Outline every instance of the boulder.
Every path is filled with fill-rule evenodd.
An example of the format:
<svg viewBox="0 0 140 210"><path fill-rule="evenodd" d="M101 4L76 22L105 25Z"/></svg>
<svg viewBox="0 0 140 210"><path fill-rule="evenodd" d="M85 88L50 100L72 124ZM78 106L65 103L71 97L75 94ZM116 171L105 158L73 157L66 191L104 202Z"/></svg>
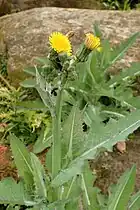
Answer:
<svg viewBox="0 0 140 210"><path fill-rule="evenodd" d="M75 34L72 40L73 45L75 48L83 41L85 33L92 31L93 23L98 20L101 29L104 34L104 36L110 39L112 43L116 44L125 39L134 33L140 30L140 12L138 11L123 12L119 11L104 11L92 10L80 9L48 8L38 8L9 15L0 18L0 43L3 47L0 46L0 52L5 50L7 57L8 61L7 65L9 77L14 85L19 84L19 81L23 80L23 69L29 65L34 63L34 58L38 56L45 56L48 51L48 38L51 32L56 31L60 31L66 33L72 30ZM140 61L140 39L138 39L135 45L130 49L125 57L122 62L127 65L133 61Z"/></svg>
<svg viewBox="0 0 140 210"><path fill-rule="evenodd" d="M7 14L8 14L21 11L30 9L34 8L45 7L55 7L72 8L79 8L96 9L101 9L105 8L102 2L98 0L61 0L0 0L0 16Z"/></svg>

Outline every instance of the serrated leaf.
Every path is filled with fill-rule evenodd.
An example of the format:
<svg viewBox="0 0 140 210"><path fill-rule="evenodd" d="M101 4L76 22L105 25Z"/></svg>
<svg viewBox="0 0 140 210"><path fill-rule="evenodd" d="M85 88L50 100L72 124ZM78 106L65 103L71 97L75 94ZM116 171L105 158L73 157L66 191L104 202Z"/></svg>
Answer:
<svg viewBox="0 0 140 210"><path fill-rule="evenodd" d="M134 43L139 36L140 34L139 32L138 32L134 34L126 40L122 42L119 46L113 48L113 51L112 51L109 63L104 66L104 70L108 69L109 67L113 65L116 61L123 57L125 53Z"/></svg>
<svg viewBox="0 0 140 210"><path fill-rule="evenodd" d="M46 199L47 195L46 186L45 179L45 175L46 177L45 172L43 166L40 162L38 158L32 153L31 154L31 160L33 171L33 176L35 188L35 191L36 195L43 199Z"/></svg>
<svg viewBox="0 0 140 210"><path fill-rule="evenodd" d="M81 172L81 169L83 165L85 160L92 159L96 157L96 154L99 149L104 148L109 149L115 144L119 141L126 138L126 137L140 126L140 110L138 110L133 112L127 116L111 124L104 126L106 127L102 126L99 131L99 128L94 129L96 128L92 127L92 125L88 136L86 140L87 141L87 145L85 148L85 150L81 155L71 162L68 168L60 172L55 178L52 182L52 186L54 187L59 186L63 184L72 178L72 177Z"/></svg>
<svg viewBox="0 0 140 210"><path fill-rule="evenodd" d="M138 192L134 195L132 197L130 201L129 208L129 210L139 210L140 208L140 191Z"/></svg>
<svg viewBox="0 0 140 210"><path fill-rule="evenodd" d="M135 183L136 169L136 168L134 165L131 170L127 172L126 171L120 179L115 189L115 191L110 197L108 204L108 210L126 210L130 196L133 191Z"/></svg>
<svg viewBox="0 0 140 210"><path fill-rule="evenodd" d="M14 160L18 170L19 176L20 176L25 179L24 180L27 185L27 186L31 186L32 188L33 182L33 170L32 168L30 154L23 143L13 134L11 134L10 137L10 143L12 151L13 157L14 155Z"/></svg>
<svg viewBox="0 0 140 210"><path fill-rule="evenodd" d="M20 182L17 184L14 179L10 178L7 178L1 181L0 182L0 204L6 204L17 205L15 204L21 205L32 206L36 204L32 199L30 195L27 192L24 187L23 183Z"/></svg>
<svg viewBox="0 0 140 210"><path fill-rule="evenodd" d="M36 82L35 79L27 79L20 83L21 86L27 88L34 88L36 86Z"/></svg>
<svg viewBox="0 0 140 210"><path fill-rule="evenodd" d="M38 92L45 106L49 108L50 112L52 109L53 104L49 93L48 92L43 90L38 86L37 88L36 86L36 89Z"/></svg>
<svg viewBox="0 0 140 210"><path fill-rule="evenodd" d="M82 126L82 114L78 108L77 106L73 106L73 107L70 114L64 123L63 130L63 143L65 146L66 147L65 150L67 150L67 154L65 154L66 156L72 160L73 158L73 156L77 155L77 151L79 151L79 146L81 146L80 143L82 143L82 138L84 142L84 134Z"/></svg>

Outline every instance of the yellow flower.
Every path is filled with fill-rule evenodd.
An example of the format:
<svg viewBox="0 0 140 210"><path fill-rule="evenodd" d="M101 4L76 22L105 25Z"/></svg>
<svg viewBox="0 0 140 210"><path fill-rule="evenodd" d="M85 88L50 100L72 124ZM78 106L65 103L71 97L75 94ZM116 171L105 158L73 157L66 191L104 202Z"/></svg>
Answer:
<svg viewBox="0 0 140 210"><path fill-rule="evenodd" d="M100 42L100 38L99 38L95 36L91 33L87 33L86 36L85 43L85 47L86 45L87 49L94 50L92 49L97 49L98 51L98 47L99 48L101 43Z"/></svg>
<svg viewBox="0 0 140 210"><path fill-rule="evenodd" d="M65 53L70 56L72 52L72 49L71 44L68 38L69 37L59 32L54 32L50 35L49 40L50 44L53 49L58 53Z"/></svg>

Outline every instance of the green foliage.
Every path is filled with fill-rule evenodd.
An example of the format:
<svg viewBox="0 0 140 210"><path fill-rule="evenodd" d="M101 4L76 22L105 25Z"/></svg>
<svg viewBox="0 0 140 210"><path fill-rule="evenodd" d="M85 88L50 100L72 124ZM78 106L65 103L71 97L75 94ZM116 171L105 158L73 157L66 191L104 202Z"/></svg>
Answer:
<svg viewBox="0 0 140 210"><path fill-rule="evenodd" d="M136 194L132 196L130 201L129 208L131 210L139 210L140 204L140 192L137 192Z"/></svg>
<svg viewBox="0 0 140 210"><path fill-rule="evenodd" d="M35 204L33 200L32 199L31 195L28 194L24 187L24 184L21 182L17 183L11 178L6 178L0 182L0 203L5 204L11 204L16 205L16 204L29 206L33 206Z"/></svg>
<svg viewBox="0 0 140 210"><path fill-rule="evenodd" d="M93 123L91 126L84 144L82 145L83 147L83 152L77 157L72 161L70 163L68 168L67 168L58 174L52 182L53 187L61 185L66 182L74 176L80 173L84 164L84 161L87 160L95 158L98 150L102 148L106 148L106 149L110 150L113 145L119 141L126 138L126 137L140 126L140 122L139 118L140 114L140 110L133 112L127 116L111 124L109 124L105 126Z"/></svg>
<svg viewBox="0 0 140 210"><path fill-rule="evenodd" d="M37 125L41 126L40 120L44 122L39 136L34 146L35 153L39 153L49 146L49 150L46 156L46 165L47 169L42 165L37 156L29 152L19 138L12 134L10 136L11 147L17 169L24 186L24 191L28 193L31 198L29 203L33 202L31 205L33 210L62 209L66 210L79 209L79 205L83 206L85 209L90 210L115 209L113 210L126 209L128 206L137 208L139 201L139 193L132 197L130 197L134 187L136 168L134 167L125 173L119 181L117 186L111 189L108 197L103 196L97 188L92 187L93 182L96 178L89 169L88 160L95 159L101 150L111 150L114 144L124 139L124 140L140 126L140 111L138 107L139 99L134 97L131 87L135 76L140 74L140 63L133 64L128 68L123 70L119 75L115 76L111 75L109 69L117 61L123 57L128 48L132 46L139 34L138 32L115 48L111 48L108 40L102 40L102 51L94 49L90 50L84 43L75 55L69 57L63 53L58 54L52 50L47 58L38 59L39 65L25 71L29 73L32 78L22 82L22 86L36 89L45 106L39 104L42 110L49 110L51 117L49 127L46 128L46 119L44 119L42 113L34 113L34 111L28 113L28 121L34 129ZM103 38L97 26L94 29L99 36ZM10 196L8 204L13 204L10 200ZM18 201L14 204L21 205Z"/></svg>
<svg viewBox="0 0 140 210"><path fill-rule="evenodd" d="M139 4L139 1L137 0L102 0L102 1L104 5L107 9L120 10L128 10L137 8Z"/></svg>
<svg viewBox="0 0 140 210"><path fill-rule="evenodd" d="M22 142L18 140L16 136L12 134L11 136L10 134L10 140L12 152L14 155L14 157L15 163L18 169L18 172L19 176L23 177L24 179L25 184L26 184L28 189L31 191L32 191L33 183L33 179L32 175L33 173L33 169L31 165L31 158L29 153L28 150L27 150Z"/></svg>
<svg viewBox="0 0 140 210"><path fill-rule="evenodd" d="M134 166L129 170L123 174L119 180L117 185L110 188L108 197L101 194L99 189L92 186L93 182L96 178L92 173L89 167L88 162L85 163L82 171L79 175L74 177L71 181L64 184L59 188L59 200L53 201L52 203L52 197L56 191L54 192L57 188L51 188L48 174L45 174L43 167L36 156L29 152L31 162L29 163L33 170L32 176L34 181L34 191L27 191L25 182L21 182L17 184L14 180L8 178L0 182L1 193L0 194L0 202L2 203L14 205L19 204L17 205L33 206L33 209L52 209L54 208L70 210L73 206L74 209L79 209L79 202L81 199L81 204L85 209L89 210L94 209L98 210L107 209L115 209L113 210L121 209L125 209L128 207L134 210L139 210L139 191L136 195L130 196L134 189L136 174L136 167ZM15 136L12 140L16 141L17 145L20 147L20 142ZM21 163L18 167L18 169L23 170L23 164ZM21 157L22 160L26 159L26 155L24 153ZM16 154L14 151L14 158L16 158ZM12 189L9 194L9 188Z"/></svg>
<svg viewBox="0 0 140 210"><path fill-rule="evenodd" d="M108 203L108 210L118 210L120 209L125 210L127 208L128 202L132 192L133 192L135 183L136 169L134 166L130 171L124 173L120 180L119 181L117 186L116 186L114 190L113 188L113 192L110 196Z"/></svg>
<svg viewBox="0 0 140 210"><path fill-rule="evenodd" d="M39 136L41 127L50 123L50 119L49 117L48 110L37 96L36 98L31 97L31 93L20 88L18 89L13 88L15 87L10 86L10 88L1 84L0 87L0 124L5 125L1 127L0 131L1 143L9 143L8 136L10 132L12 132L21 139L21 141L25 142L27 144L34 142L37 137Z"/></svg>

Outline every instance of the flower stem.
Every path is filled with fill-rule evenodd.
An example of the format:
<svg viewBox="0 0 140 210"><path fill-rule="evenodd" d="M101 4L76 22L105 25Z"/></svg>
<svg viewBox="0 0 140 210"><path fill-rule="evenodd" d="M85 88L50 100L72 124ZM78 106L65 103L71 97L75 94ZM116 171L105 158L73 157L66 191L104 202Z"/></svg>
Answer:
<svg viewBox="0 0 140 210"><path fill-rule="evenodd" d="M62 94L63 90L61 88L58 92L56 103L56 110L52 117L53 131L52 129L53 138L52 155L52 176L53 178L58 174L61 169L61 119L62 103Z"/></svg>

